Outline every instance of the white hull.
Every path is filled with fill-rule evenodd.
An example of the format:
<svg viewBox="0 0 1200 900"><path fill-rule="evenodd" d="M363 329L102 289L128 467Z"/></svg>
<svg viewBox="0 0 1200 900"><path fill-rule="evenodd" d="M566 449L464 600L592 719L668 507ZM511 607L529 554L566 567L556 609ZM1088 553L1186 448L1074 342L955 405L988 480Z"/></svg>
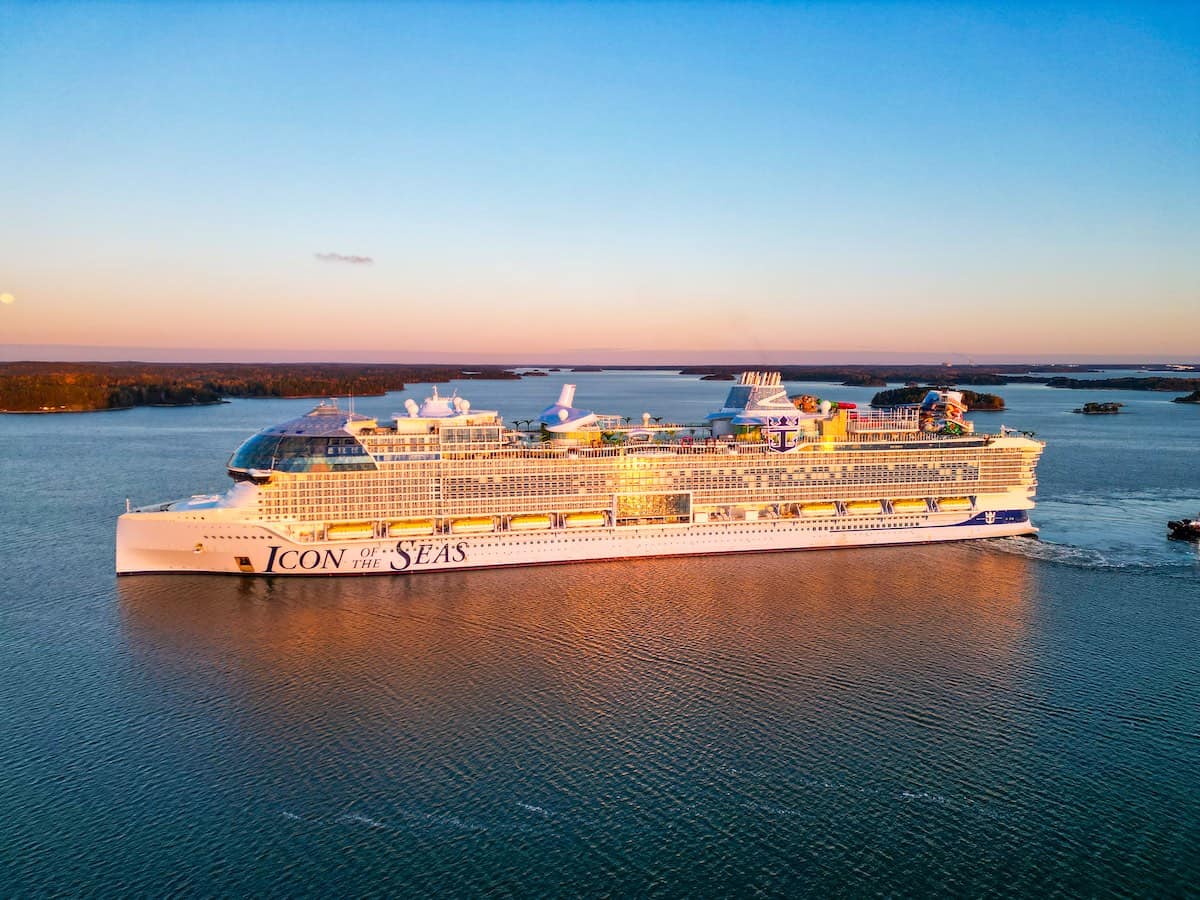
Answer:
<svg viewBox="0 0 1200 900"><path fill-rule="evenodd" d="M265 524L212 517L174 517L162 512L124 514L118 522L116 562L117 573L191 572L286 575L390 574L666 556L841 548L988 538L1036 533L1025 512L1029 505L1010 496L994 498L1009 503L1006 508L949 513L890 514L818 520L780 519L646 526L610 527L473 534L437 534L417 537L298 542Z"/></svg>

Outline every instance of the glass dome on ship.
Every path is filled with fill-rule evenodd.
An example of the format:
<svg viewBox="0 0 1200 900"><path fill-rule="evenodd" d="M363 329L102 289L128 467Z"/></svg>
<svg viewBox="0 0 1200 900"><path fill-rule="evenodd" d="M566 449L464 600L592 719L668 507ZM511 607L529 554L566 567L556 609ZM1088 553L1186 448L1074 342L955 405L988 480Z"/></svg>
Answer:
<svg viewBox="0 0 1200 900"><path fill-rule="evenodd" d="M976 435L955 392L935 392L920 406L873 410L789 398L779 373L746 372L731 386L724 404L701 423L638 423L575 406L575 387L568 384L527 430L510 428L495 410L475 410L463 397L434 394L384 422L323 403L307 414L263 430L242 443L227 463L234 485L223 495L194 497L129 510L117 520L117 572L191 571L257 574L369 574L656 556L916 543L1030 533L1040 443L1011 433Z"/></svg>

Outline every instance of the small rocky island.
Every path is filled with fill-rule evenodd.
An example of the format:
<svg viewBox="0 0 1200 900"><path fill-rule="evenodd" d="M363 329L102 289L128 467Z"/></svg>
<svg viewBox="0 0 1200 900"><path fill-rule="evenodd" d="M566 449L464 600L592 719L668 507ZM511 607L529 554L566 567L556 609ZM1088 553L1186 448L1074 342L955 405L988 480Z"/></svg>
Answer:
<svg viewBox="0 0 1200 900"><path fill-rule="evenodd" d="M1088 402L1081 407L1073 410L1074 413L1089 415L1111 415L1119 413L1124 404L1117 402Z"/></svg>
<svg viewBox="0 0 1200 900"><path fill-rule="evenodd" d="M877 408L920 403L929 391L944 389L931 386L910 385L905 387L882 391L875 394L870 405ZM961 391L963 399L969 411L1002 411L1006 408L1003 398L998 395L961 389L955 389Z"/></svg>
<svg viewBox="0 0 1200 900"><path fill-rule="evenodd" d="M1200 389L1196 389L1191 394L1174 398L1172 402L1179 403L1193 403L1200 404Z"/></svg>

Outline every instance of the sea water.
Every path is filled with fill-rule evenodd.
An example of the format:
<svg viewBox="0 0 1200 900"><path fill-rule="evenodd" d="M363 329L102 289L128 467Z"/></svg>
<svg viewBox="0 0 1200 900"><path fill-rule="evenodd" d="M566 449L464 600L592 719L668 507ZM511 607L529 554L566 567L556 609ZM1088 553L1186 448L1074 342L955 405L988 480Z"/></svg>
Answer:
<svg viewBox="0 0 1200 900"><path fill-rule="evenodd" d="M1047 442L1034 518L1042 537L947 545L668 559L395 577L290 580L217 576L113 576L113 528L127 496L136 504L225 489L228 454L256 429L306 412L312 400L247 400L214 407L0 418L0 572L0 890L5 895L257 894L262 895L476 894L741 895L754 894L1185 895L1200 883L1200 568L1195 546L1165 540L1166 519L1200 513L1200 407L1169 403L1171 395L1004 385L1008 412L974 414L979 429L1025 428ZM612 372L440 385L513 420L535 417L567 379L578 384L577 404L628 417L697 422L721 402L729 386L664 372ZM354 401L358 412L385 417L430 391L417 384L402 393ZM788 383L789 391L866 403L875 389ZM1073 415L1085 400L1126 402L1119 416Z"/></svg>

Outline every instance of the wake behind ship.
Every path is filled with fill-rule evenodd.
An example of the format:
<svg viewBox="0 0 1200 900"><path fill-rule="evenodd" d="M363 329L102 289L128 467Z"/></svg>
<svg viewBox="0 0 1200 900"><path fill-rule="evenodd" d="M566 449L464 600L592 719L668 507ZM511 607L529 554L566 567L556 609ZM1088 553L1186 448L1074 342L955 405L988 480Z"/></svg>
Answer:
<svg viewBox="0 0 1200 900"><path fill-rule="evenodd" d="M648 416L639 425L574 406L574 386L569 384L529 431L507 428L497 411L473 410L465 398L432 396L419 406L412 400L387 424L324 403L301 417L264 430L242 444L227 465L234 484L225 494L172 501L128 511L117 520L116 569L119 574L179 571L276 575L381 574L655 556L811 549L972 539L1035 533L1030 520L1042 443L1007 432L975 435L957 391L931 391L920 406L878 410L790 400L778 373L746 372L731 388L724 405L701 425L652 424Z"/></svg>

